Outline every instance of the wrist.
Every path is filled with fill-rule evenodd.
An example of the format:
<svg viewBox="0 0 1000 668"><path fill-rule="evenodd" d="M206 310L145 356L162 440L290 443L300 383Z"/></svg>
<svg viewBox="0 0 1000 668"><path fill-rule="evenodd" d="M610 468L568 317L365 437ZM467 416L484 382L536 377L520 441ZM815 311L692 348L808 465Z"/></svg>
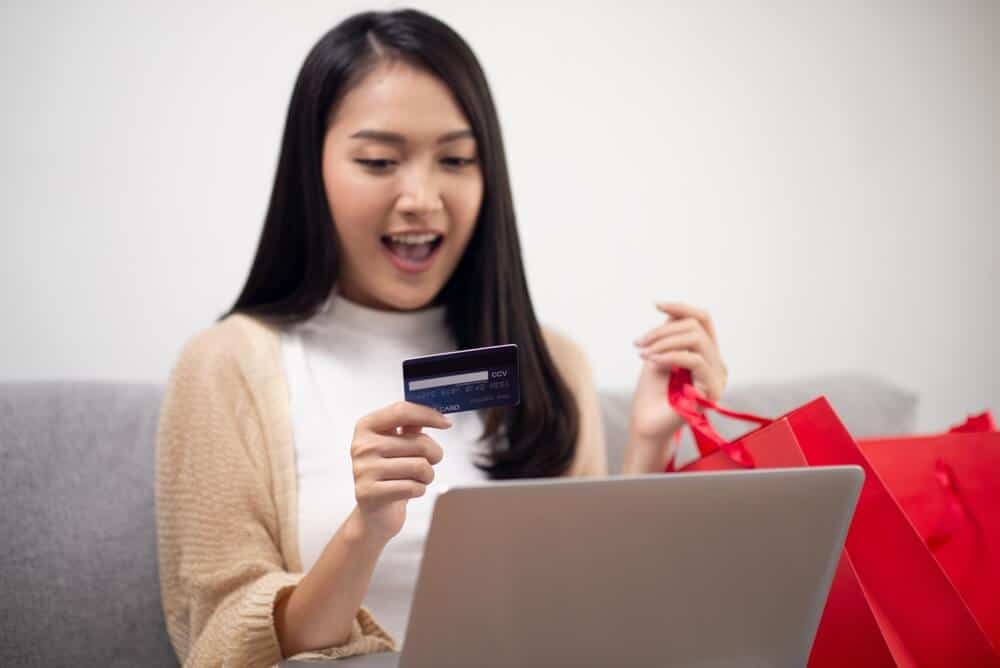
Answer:
<svg viewBox="0 0 1000 668"><path fill-rule="evenodd" d="M372 550L379 551L385 546L392 537L373 532L365 522L359 507L355 507L343 525L343 535L346 542L357 548L367 548Z"/></svg>
<svg viewBox="0 0 1000 668"><path fill-rule="evenodd" d="M622 474L641 474L662 472L671 454L671 442L670 438L653 437L630 428L622 466Z"/></svg>
<svg viewBox="0 0 1000 668"><path fill-rule="evenodd" d="M634 413L630 417L628 424L629 439L638 443L640 447L651 448L660 448L666 446L673 435L686 424L684 419L668 406L664 415L656 419L655 423L638 421Z"/></svg>

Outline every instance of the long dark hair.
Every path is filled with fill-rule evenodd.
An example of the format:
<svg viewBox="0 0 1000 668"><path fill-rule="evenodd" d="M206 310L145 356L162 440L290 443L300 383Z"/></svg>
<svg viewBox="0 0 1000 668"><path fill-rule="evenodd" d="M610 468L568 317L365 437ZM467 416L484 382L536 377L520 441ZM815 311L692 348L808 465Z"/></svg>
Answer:
<svg viewBox="0 0 1000 668"><path fill-rule="evenodd" d="M526 282L503 143L493 99L481 66L466 42L444 23L413 8L389 12L365 12L349 17L324 35L310 51L297 77L289 106L273 190L255 258L242 292L233 307L218 319L237 312L280 324L306 320L329 298L339 271L337 236L321 178L321 151L331 109L383 59L398 59L433 73L450 87L471 125L478 147L484 179L484 196L476 225L464 254L436 301L446 304L446 320L460 349L516 342L520 355L521 401L518 407L488 409L481 439L489 443L487 460L478 465L493 478L543 477L564 474L573 459L580 421L576 403L547 349L531 301Z"/></svg>

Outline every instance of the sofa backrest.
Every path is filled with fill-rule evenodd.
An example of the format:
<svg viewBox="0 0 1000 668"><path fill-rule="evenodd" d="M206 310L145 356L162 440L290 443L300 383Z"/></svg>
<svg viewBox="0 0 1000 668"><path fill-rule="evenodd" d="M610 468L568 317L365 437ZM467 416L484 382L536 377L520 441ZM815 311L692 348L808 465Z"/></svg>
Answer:
<svg viewBox="0 0 1000 668"><path fill-rule="evenodd" d="M85 666L144 667L178 666L167 636L160 601L156 561L154 498L154 440L162 388L156 385L72 382L0 383L0 533L4 542L0 557L3 591L0 601L0 666Z"/></svg>

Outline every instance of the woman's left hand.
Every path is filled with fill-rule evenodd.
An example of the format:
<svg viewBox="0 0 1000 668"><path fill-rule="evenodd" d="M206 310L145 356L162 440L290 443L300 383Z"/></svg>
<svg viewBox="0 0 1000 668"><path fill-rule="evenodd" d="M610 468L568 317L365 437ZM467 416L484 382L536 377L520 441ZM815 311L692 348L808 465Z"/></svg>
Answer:
<svg viewBox="0 0 1000 668"><path fill-rule="evenodd" d="M665 323L651 330L634 342L644 362L633 398L630 431L645 440L661 443L681 426L681 420L668 404L666 394L670 371L674 368L684 368L691 371L695 387L713 402L720 398L728 380L728 373L717 344L714 326L708 312L682 303L657 303L657 309L669 316Z"/></svg>

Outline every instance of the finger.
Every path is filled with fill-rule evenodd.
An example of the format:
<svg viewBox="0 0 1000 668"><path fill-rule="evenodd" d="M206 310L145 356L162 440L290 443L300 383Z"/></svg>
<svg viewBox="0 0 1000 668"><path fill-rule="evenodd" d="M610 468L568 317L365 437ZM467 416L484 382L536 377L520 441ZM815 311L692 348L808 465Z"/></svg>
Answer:
<svg viewBox="0 0 1000 668"><path fill-rule="evenodd" d="M674 350L689 350L701 354L712 367L725 367L722 363L721 354L716 343L710 339L699 323L684 331L661 338L654 338L646 345L640 348L640 357L647 359L653 355L660 354ZM698 322L689 319L680 322Z"/></svg>
<svg viewBox="0 0 1000 668"><path fill-rule="evenodd" d="M411 457L415 456L425 458L432 464L438 464L443 459L443 449L437 442L428 435L420 433L404 435L384 441L378 453L384 458Z"/></svg>
<svg viewBox="0 0 1000 668"><path fill-rule="evenodd" d="M693 318L686 318L681 320L669 321L650 330L634 341L637 347L645 347L649 345L654 341L662 337L692 332L702 329L700 322Z"/></svg>
<svg viewBox="0 0 1000 668"><path fill-rule="evenodd" d="M400 401L378 410L362 418L359 422L359 426L378 433L397 433L396 427L427 427L445 429L452 426L452 421L433 408L412 402Z"/></svg>
<svg viewBox="0 0 1000 668"><path fill-rule="evenodd" d="M716 341L716 334L713 321L707 311L681 302L657 302L657 309L667 314L676 319L689 318L693 318L699 321L711 339Z"/></svg>
<svg viewBox="0 0 1000 668"><path fill-rule="evenodd" d="M426 485L431 483L434 478L434 469L427 459L420 457L401 457L403 458L382 459L378 460L364 471L379 481L398 480L413 480Z"/></svg>
<svg viewBox="0 0 1000 668"><path fill-rule="evenodd" d="M652 356L649 361L661 366L669 366L688 369L693 372L699 371L707 368L707 362L700 354L690 351L678 350Z"/></svg>
<svg viewBox="0 0 1000 668"><path fill-rule="evenodd" d="M640 349L640 357L645 359L675 350L697 352L705 356L705 348L709 342L705 333L699 331L698 333L686 333L676 334L657 339Z"/></svg>
<svg viewBox="0 0 1000 668"><path fill-rule="evenodd" d="M388 481L377 481L358 486L356 490L356 498L359 502L382 503L408 499L423 496L426 491L426 485L412 480L392 480Z"/></svg>
<svg viewBox="0 0 1000 668"><path fill-rule="evenodd" d="M378 458L421 457L433 464L439 463L443 457L443 450L439 444L426 434L418 433L396 436L372 436L356 441L351 453L353 459L363 459L373 455Z"/></svg>
<svg viewBox="0 0 1000 668"><path fill-rule="evenodd" d="M712 368L705 358L698 353L687 351L674 351L652 357L648 360L658 367L671 369L680 368L690 370L696 385L712 400L718 399L721 392L719 380L714 373Z"/></svg>

